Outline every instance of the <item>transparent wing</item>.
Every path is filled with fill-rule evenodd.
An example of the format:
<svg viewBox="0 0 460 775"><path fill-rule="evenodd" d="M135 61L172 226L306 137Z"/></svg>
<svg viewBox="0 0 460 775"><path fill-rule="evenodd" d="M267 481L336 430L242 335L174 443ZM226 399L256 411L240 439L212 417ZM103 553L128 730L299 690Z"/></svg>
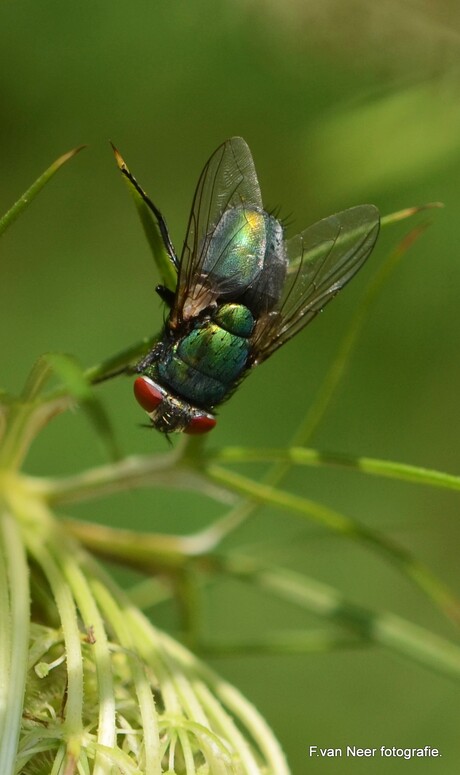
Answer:
<svg viewBox="0 0 460 775"><path fill-rule="evenodd" d="M254 333L254 363L260 363L311 321L338 292L358 271L371 253L378 235L380 222L378 209L372 205L360 205L323 219L286 242L288 269L281 299L276 309L259 320Z"/></svg>
<svg viewBox="0 0 460 775"><path fill-rule="evenodd" d="M180 321L183 308L188 297L192 294L196 281L200 276L202 267L212 236L224 213L231 207L245 205L262 209L261 193L251 153L245 141L238 136L226 141L215 151L206 164L200 176L194 197L183 250L181 258L176 296L171 318L173 324Z"/></svg>

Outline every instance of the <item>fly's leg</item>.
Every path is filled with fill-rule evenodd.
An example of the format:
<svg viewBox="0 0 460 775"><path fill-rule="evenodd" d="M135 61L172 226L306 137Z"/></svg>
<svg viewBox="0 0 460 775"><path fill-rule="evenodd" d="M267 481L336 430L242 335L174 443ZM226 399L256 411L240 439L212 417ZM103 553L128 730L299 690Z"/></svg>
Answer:
<svg viewBox="0 0 460 775"><path fill-rule="evenodd" d="M157 222L165 248L172 263L177 271L179 266L179 261L176 255L169 233L166 222L160 211L153 202L147 195L127 167L125 163L121 158L118 152L112 144L112 148L114 149L116 156L120 158L120 169L122 173L130 182L153 214Z"/></svg>
<svg viewBox="0 0 460 775"><path fill-rule="evenodd" d="M163 342L158 342L146 356L133 367L133 373L142 373L150 366L154 363L161 359L164 353L165 346Z"/></svg>
<svg viewBox="0 0 460 775"><path fill-rule="evenodd" d="M172 290L163 285L158 285L155 289L157 294L159 295L161 300L170 308L172 308L174 302L175 294Z"/></svg>
<svg viewBox="0 0 460 775"><path fill-rule="evenodd" d="M164 351L164 343L158 342L141 361L135 364L131 364L124 366L92 379L92 384L97 384L108 380L118 376L125 375L129 376L143 372L147 367L161 358Z"/></svg>
<svg viewBox="0 0 460 775"><path fill-rule="evenodd" d="M137 372L135 366L128 365L115 370L103 375L92 380L92 384L98 384L100 383L121 375L131 375Z"/></svg>

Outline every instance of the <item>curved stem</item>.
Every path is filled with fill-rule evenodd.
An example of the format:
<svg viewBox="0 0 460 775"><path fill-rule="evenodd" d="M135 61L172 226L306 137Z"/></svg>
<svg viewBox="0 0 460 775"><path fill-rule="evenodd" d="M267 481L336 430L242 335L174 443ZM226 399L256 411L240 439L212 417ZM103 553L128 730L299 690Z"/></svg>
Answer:
<svg viewBox="0 0 460 775"><path fill-rule="evenodd" d="M59 479L28 479L29 487L46 500L49 504L59 505L101 497L134 488L154 485L187 490L197 490L201 493L224 503L233 503L235 500L227 490L218 487L200 472L198 468L182 464L180 455L176 450L172 452L146 456L132 456L115 463L88 470L76 475Z"/></svg>
<svg viewBox="0 0 460 775"><path fill-rule="evenodd" d="M457 625L460 621L460 603L447 586L440 581L426 566L413 558L407 550L375 531L359 523L324 505L265 484L259 483L214 465L208 465L207 472L216 482L227 486L236 492L251 498L255 502L274 505L290 512L315 521L334 532L353 538L373 547L383 554L419 586L444 612Z"/></svg>
<svg viewBox="0 0 460 775"><path fill-rule="evenodd" d="M23 701L28 664L28 654L30 613L28 571L23 543L16 522L7 512L1 516L0 582L5 585L0 596L0 620L2 624L1 635L2 639L0 665L0 772L4 775L14 775L17 748L22 720Z"/></svg>
<svg viewBox="0 0 460 775"><path fill-rule="evenodd" d="M286 449L269 448L263 449L257 449L234 447L227 447L220 450L210 452L209 457L213 462L230 463L267 462L286 463L290 465L319 467L324 466L330 466L350 468L363 473L380 477L454 490L460 490L460 475L450 474L440 471L398 462L384 460L362 456L355 456L334 452L325 452L303 447L294 446Z"/></svg>
<svg viewBox="0 0 460 775"><path fill-rule="evenodd" d="M246 557L231 556L227 558L221 558L222 569L243 580L254 583L267 592L346 628L347 633L354 633L365 641L385 647L439 673L460 680L460 646L438 636L425 629L391 613L375 611L347 600L341 593L322 583L293 571L289 571L277 566L270 566Z"/></svg>

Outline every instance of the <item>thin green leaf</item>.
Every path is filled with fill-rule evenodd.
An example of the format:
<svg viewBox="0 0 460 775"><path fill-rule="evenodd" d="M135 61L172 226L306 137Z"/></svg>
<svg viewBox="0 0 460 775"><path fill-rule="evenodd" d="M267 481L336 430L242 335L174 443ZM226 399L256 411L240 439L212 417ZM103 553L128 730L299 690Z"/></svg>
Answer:
<svg viewBox="0 0 460 775"><path fill-rule="evenodd" d="M95 396L82 368L72 356L58 354L48 354L42 357L47 361L54 372L63 382L67 390L81 405L96 431L111 459L119 459L120 453L115 438L113 428L102 404Z"/></svg>
<svg viewBox="0 0 460 775"><path fill-rule="evenodd" d="M44 355L37 359L28 375L25 385L21 394L21 401L33 401L39 394L53 373L53 369L48 356Z"/></svg>
<svg viewBox="0 0 460 775"><path fill-rule="evenodd" d="M159 226L158 222L152 214L151 208L147 205L148 197L129 170L123 158L113 143L112 146L117 164L127 185L133 199L155 262L163 284L174 292L177 282L177 273L172 263L164 242Z"/></svg>
<svg viewBox="0 0 460 775"><path fill-rule="evenodd" d="M460 603L448 587L440 580L422 563L414 558L407 550L376 531L322 504L263 483L259 483L241 475L210 464L206 470L214 481L256 502L274 506L316 522L334 532L371 546L388 559L407 577L411 579L452 621L460 622Z"/></svg>
<svg viewBox="0 0 460 775"><path fill-rule="evenodd" d="M443 208L444 204L441 202L434 202L407 208L392 213L382 217L380 222L381 226L385 226L404 220L413 216L422 211L429 209Z"/></svg>
<svg viewBox="0 0 460 775"><path fill-rule="evenodd" d="M32 185L20 198L0 219L0 236L4 233L9 226L16 220L33 200L41 190L61 167L68 161L81 151L86 146L82 145L72 150L58 158Z"/></svg>
<svg viewBox="0 0 460 775"><path fill-rule="evenodd" d="M14 397L9 400L7 408L0 412L0 434L2 443L0 447L0 465L13 469L18 467L24 458L32 442L44 425L53 417L68 408L70 400L62 390L58 396L50 397L46 400L37 398L53 372L52 366L46 356L41 356L35 363L26 381L24 388L20 397Z"/></svg>

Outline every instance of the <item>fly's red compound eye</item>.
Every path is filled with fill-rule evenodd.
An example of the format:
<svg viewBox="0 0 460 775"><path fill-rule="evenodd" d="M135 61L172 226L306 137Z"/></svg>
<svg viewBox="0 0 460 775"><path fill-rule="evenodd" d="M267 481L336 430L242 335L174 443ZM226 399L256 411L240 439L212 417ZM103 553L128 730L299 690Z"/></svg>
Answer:
<svg viewBox="0 0 460 775"><path fill-rule="evenodd" d="M212 415L206 414L199 414L192 418L187 426L184 430L184 432L190 435L194 435L206 433L213 429L216 424L216 419Z"/></svg>
<svg viewBox="0 0 460 775"><path fill-rule="evenodd" d="M162 401L165 394L163 390L155 383L147 377L138 377L134 383L134 392L136 399L143 409L148 412L153 412Z"/></svg>

